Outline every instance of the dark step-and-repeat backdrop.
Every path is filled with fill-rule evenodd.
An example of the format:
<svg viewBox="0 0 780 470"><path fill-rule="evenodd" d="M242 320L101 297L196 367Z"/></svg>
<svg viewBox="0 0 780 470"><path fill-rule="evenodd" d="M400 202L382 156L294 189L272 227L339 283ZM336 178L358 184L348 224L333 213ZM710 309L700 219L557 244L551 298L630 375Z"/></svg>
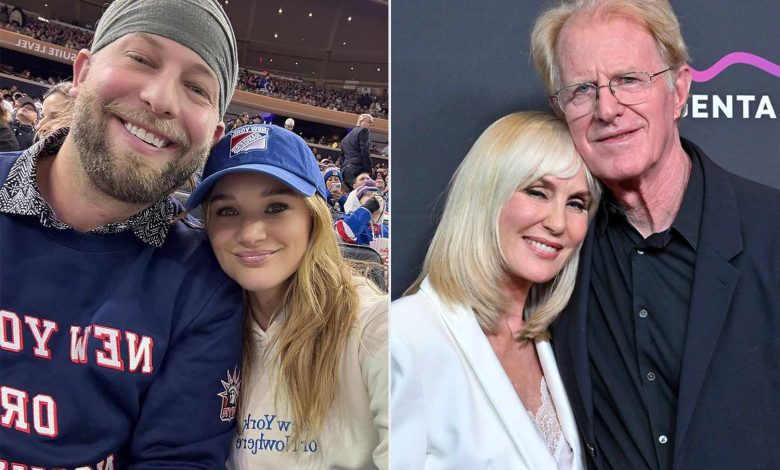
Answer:
<svg viewBox="0 0 780 470"><path fill-rule="evenodd" d="M392 13L392 144L393 148L392 219L393 228L392 295L396 299L416 277L443 205L448 180L482 129L502 115L525 109L547 110L544 89L533 68L528 51L530 26L545 2L494 0L475 2L460 0L395 1ZM697 143L708 155L727 170L780 189L780 29L780 0L749 0L741 3L728 0L673 0L692 59L693 77L688 116L681 121L681 134ZM770 219L780 214L765 214Z"/></svg>

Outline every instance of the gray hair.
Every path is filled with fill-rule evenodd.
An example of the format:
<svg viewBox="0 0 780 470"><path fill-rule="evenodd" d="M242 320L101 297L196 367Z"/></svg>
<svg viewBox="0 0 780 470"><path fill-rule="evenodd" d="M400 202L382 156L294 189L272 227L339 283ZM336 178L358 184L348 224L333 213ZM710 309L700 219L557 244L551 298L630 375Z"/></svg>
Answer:
<svg viewBox="0 0 780 470"><path fill-rule="evenodd" d="M690 58L681 33L679 22L668 0L562 0L559 4L542 12L535 21L531 35L531 52L535 65L548 93L551 94L566 84L561 83L559 65L557 61L560 52L557 48L558 38L563 27L573 17L579 15L588 15L594 18L607 19L619 16L631 18L646 28L655 39L659 56L666 65L674 69L688 62ZM674 74L668 74L666 79L671 89L674 82Z"/></svg>
<svg viewBox="0 0 780 470"><path fill-rule="evenodd" d="M363 114L359 115L357 122L358 126L362 125L363 122L367 121L373 123L374 119L372 115L363 113L365 114Z"/></svg>

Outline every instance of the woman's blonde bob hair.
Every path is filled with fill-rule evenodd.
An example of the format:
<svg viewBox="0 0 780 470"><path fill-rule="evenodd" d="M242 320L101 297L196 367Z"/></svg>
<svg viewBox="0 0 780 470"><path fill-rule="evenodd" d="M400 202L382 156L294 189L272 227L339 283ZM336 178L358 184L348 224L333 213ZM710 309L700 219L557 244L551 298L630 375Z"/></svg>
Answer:
<svg viewBox="0 0 780 470"><path fill-rule="evenodd" d="M681 33L679 22L668 0L562 0L559 4L542 12L534 23L531 34L531 53L534 63L549 95L567 84L561 83L561 76L557 59L560 53L557 49L559 35L565 24L574 16L587 16L593 19L606 20L617 17L629 18L646 28L656 41L658 53L663 63L674 70L689 61L688 51ZM671 73L665 77L670 88L674 85L675 74Z"/></svg>
<svg viewBox="0 0 780 470"><path fill-rule="evenodd" d="M449 191L442 217L428 251L421 274L406 294L416 292L425 276L446 303L467 305L472 308L482 329L490 334L497 331L497 323L507 306L507 300L500 287L509 269L500 248L499 219L503 207L515 191L526 188L548 175L564 178L573 177L584 167L592 200L589 210L589 220L594 215L599 202L601 191L599 184L588 171L574 147L564 122L549 114L538 112L518 112L501 118L489 126L478 138L450 181ZM549 337L548 329L570 298L575 283L579 252L579 247L555 278L546 283L533 285L526 302L524 313L526 321L519 340L545 339Z"/></svg>

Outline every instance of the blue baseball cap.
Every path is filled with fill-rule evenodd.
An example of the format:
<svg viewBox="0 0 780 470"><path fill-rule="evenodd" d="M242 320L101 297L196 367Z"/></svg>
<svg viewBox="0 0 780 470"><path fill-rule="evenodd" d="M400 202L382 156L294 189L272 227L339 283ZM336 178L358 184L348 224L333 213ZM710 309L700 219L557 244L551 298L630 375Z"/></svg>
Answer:
<svg viewBox="0 0 780 470"><path fill-rule="evenodd" d="M260 124L251 124L234 129L224 136L211 151L205 166L201 183L194 190L187 201L186 208L192 210L198 206L222 177L230 173L251 172L269 175L279 180L301 195L308 197L317 194L326 199L324 183L318 164L311 151L303 139L292 132L274 125Z"/></svg>

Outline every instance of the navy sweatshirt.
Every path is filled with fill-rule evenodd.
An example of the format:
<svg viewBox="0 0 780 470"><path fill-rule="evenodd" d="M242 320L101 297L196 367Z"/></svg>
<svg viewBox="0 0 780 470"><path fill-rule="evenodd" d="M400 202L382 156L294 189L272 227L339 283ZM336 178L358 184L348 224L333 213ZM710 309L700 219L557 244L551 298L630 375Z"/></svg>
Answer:
<svg viewBox="0 0 780 470"><path fill-rule="evenodd" d="M0 468L12 469L12 462L43 469L86 467L92 469L190 468L223 469L236 424L234 418L240 371L242 332L240 288L221 272L203 232L180 222L172 227L163 246L157 249L138 240L130 230L111 235L88 234L42 227L37 217L0 214ZM0 154L0 186L19 154Z"/></svg>

